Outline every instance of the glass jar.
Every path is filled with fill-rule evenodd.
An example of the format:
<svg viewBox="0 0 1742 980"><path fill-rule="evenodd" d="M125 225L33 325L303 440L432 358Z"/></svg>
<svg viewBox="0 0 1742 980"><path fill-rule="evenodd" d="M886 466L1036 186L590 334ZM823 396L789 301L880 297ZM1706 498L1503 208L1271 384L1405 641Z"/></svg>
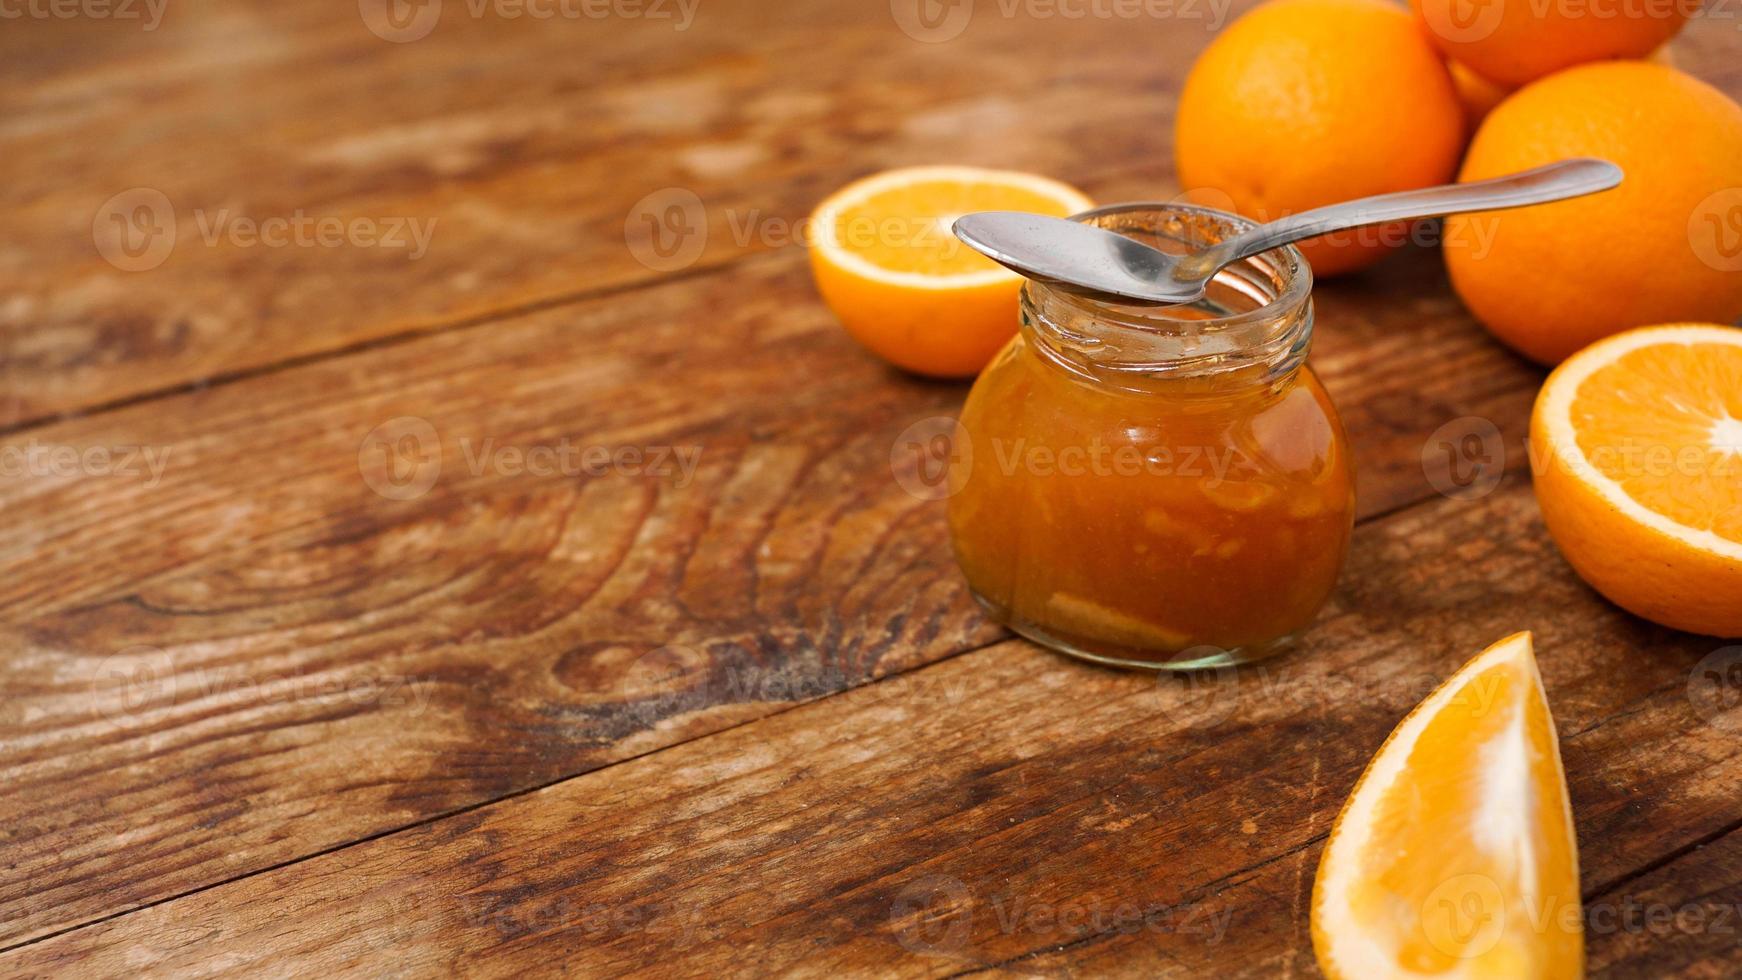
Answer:
<svg viewBox="0 0 1742 980"><path fill-rule="evenodd" d="M1029 281L1022 292L1020 332L980 375L961 413L950 477L949 522L955 555L977 600L992 617L1038 643L1090 660L1127 666L1184 669L1225 666L1273 654L1313 620L1332 589L1346 553L1353 522L1353 475L1346 437L1325 390L1305 362L1312 335L1311 270L1297 249L1286 245L1232 265L1216 277L1204 301L1175 308L1110 304ZM1076 217L1175 253L1206 247L1253 225L1238 216L1186 205L1138 204L1098 209Z"/></svg>

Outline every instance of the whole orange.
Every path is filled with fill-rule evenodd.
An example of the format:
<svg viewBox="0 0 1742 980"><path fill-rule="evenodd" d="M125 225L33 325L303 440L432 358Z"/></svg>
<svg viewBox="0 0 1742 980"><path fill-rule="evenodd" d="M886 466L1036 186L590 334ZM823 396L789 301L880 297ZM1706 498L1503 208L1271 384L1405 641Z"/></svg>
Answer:
<svg viewBox="0 0 1742 980"><path fill-rule="evenodd" d="M1460 178L1468 182L1573 157L1600 157L1617 163L1626 174L1621 186L1601 194L1511 211L1458 215L1446 219L1444 249L1452 283L1468 307L1497 337L1535 360L1554 364L1600 337L1643 324L1683 321L1732 322L1742 313L1742 108L1719 91L1671 67L1637 61L1590 64L1551 76L1517 91L1489 114L1472 142Z"/></svg>
<svg viewBox="0 0 1742 980"><path fill-rule="evenodd" d="M1588 62L1612 59L1642 58L1676 34L1701 3L1697 0L1421 0L1411 2L1431 41L1445 54L1492 81L1508 87L1521 85L1562 69Z"/></svg>
<svg viewBox="0 0 1742 980"><path fill-rule="evenodd" d="M1464 135L1464 112L1446 65L1405 10L1378 0L1271 0L1238 19L1212 42L1191 69L1181 93L1176 118L1175 155L1178 178L1190 194L1214 190L1226 195L1239 213L1261 221L1357 197L1448 182L1455 171ZM1301 244L1317 276L1332 275L1371 264L1404 238L1396 227L1339 233Z"/></svg>

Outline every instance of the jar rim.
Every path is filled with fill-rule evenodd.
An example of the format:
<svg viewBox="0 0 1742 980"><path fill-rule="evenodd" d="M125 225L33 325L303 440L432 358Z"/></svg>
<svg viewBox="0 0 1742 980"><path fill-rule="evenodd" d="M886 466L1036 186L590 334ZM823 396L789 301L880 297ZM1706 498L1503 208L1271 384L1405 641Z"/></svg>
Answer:
<svg viewBox="0 0 1742 980"><path fill-rule="evenodd" d="M1030 279L1021 293L1021 327L1041 352L1058 365L1084 377L1123 378L1199 377L1242 371L1260 364L1268 377L1290 373L1305 361L1313 333L1312 273L1303 255L1289 244L1242 259L1219 271L1212 283L1212 295L1197 303L1166 306L1122 303L1061 290ZM1137 201L1092 209L1072 217L1165 248L1207 247L1258 225L1247 218L1196 205ZM1122 222L1114 219L1132 215L1140 217ZM1221 292L1232 298L1212 298Z"/></svg>
<svg viewBox="0 0 1742 980"><path fill-rule="evenodd" d="M1271 257L1270 266L1280 274L1283 284L1267 300L1252 309L1199 322L1220 327L1236 327L1279 316L1309 300L1314 283L1312 268L1295 244L1285 244L1239 261L1228 268ZM1260 222L1231 212L1189 203L1148 201L1122 203L1100 206L1070 216L1070 220L1105 227L1098 219L1142 212L1155 212L1159 214L1184 214L1212 220L1231 226L1228 235L1239 234L1259 226ZM1119 311L1166 310L1170 307L1127 304L1088 300L1098 307Z"/></svg>

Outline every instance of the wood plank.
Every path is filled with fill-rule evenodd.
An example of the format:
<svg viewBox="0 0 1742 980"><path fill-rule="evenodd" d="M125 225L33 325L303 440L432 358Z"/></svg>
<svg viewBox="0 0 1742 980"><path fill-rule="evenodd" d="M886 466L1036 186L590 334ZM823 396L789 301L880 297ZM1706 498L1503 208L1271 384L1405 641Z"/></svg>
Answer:
<svg viewBox="0 0 1742 980"><path fill-rule="evenodd" d="M954 411L965 388L897 376L860 353L812 298L800 254L791 250L723 272L161 400L10 437L8 445L151 448L170 461L155 484L139 475L1 481L0 604L9 622L0 672L13 696L0 710L7 862L24 872L0 885L1 935L17 941L553 781L980 645L997 637L965 596L947 549L940 506L911 498L890 475L891 446L914 420ZM1487 415L1515 438L1537 376L1438 300L1412 299L1441 275L1426 253L1400 257L1392 275L1324 290L1317 360L1358 442L1362 513L1386 512L1430 492L1419 460L1424 439L1448 417ZM471 463L488 439L497 447L682 447L701 450L692 484L671 475L543 476ZM423 497L384 499L359 474L359 453L375 428L399 416L426 419L440 442L441 475ZM675 700L645 688L671 669L720 682Z"/></svg>
<svg viewBox="0 0 1742 980"><path fill-rule="evenodd" d="M0 92L1 205L9 227L0 259L0 428L408 332L429 330L712 265L780 246L819 199L851 178L886 166L935 161L994 164L1078 179L1167 158L1166 135L1181 74L1209 32L1170 25L1138 32L1124 19L1035 20L985 15L949 44L918 43L900 30L886 5L784 4L776 17L760 0L708 0L683 32L668 22L626 16L570 23L464 15L469 6L453 1L433 32L415 43L389 44L368 33L355 4L174 6L156 31L126 31L97 20L20 19L0 45L0 63L43 70ZM340 245L268 247L230 234L240 221L278 218L376 222L372 234L333 233ZM671 257L637 251L646 212L681 200ZM112 266L98 250L139 215L129 233L141 254ZM377 245L401 221L401 242L427 232L425 248ZM1098 53L1090 63L1050 56L1061 44ZM139 187L163 195L117 197Z"/></svg>
<svg viewBox="0 0 1742 980"><path fill-rule="evenodd" d="M1013 640L484 808L363 843L19 948L0 961L12 973L73 969L98 975L137 971L455 971L494 976L560 968L586 974L789 972L939 976L988 967L1168 976L1264 976L1312 970L1299 929L1321 838L1368 757L1410 705L1481 646L1515 628L1535 629L1546 686L1562 732L1587 884L1618 879L1730 825L1742 752L1734 737L1738 708L1708 717L1687 694L1690 673L1716 643L1637 622L1596 599L1556 556L1522 485L1476 501L1445 500L1364 525L1331 610L1295 655L1225 678L1192 681L1097 670ZM1666 970L1688 966L1670 952L1653 963ZM1631 814L1648 800L1652 819L1641 827Z"/></svg>
<svg viewBox="0 0 1742 980"><path fill-rule="evenodd" d="M169 453L163 481L46 477L0 481L4 681L20 696L0 708L0 763L14 792L1 805L0 942L22 940L585 771L966 650L998 636L967 607L947 556L936 509L908 499L888 476L888 447L912 419L952 411L963 389L890 376L856 353L811 300L797 257L787 250L644 292L625 289L579 304L26 432L6 446L147 447ZM565 53L486 23L384 57L315 14L261 8L154 47L116 40L99 72L79 44L23 60L52 84L10 91L1 137L40 181L61 173L70 147L105 134L100 181L133 185L147 164L183 175L194 198L291 210L312 200L345 216L417 213L461 220L460 259L407 274L350 257L241 250L119 277L90 255L83 199L59 186L11 185L49 246L0 257L0 272L66 268L38 293L30 280L0 307L0 365L16 421L206 376L560 297L654 279L621 242L626 174L701 189L712 219L797 215L847 174L932 153L1077 175L1165 155L1157 130L1109 123L1162 112L1182 64L1123 40L1093 65L1052 72L1032 51L1033 26L992 21L947 55L809 10L753 39L701 40L729 107L683 132L623 126L598 142L580 91L630 115L684 59L634 30L608 36L618 56L584 91ZM1466 415L1490 418L1514 440L1536 375L1479 336L1446 296L1432 257L1416 254L1367 279L1322 289L1319 364L1360 445L1363 513L1383 513L1429 494L1419 458L1435 426ZM647 474L588 479L463 470L461 445L691 446L703 451L693 484ZM383 500L358 475L359 447L379 423L408 414L433 422L449 468L425 497ZM900 85L842 78L819 99L781 99L780 84L813 69L824 79L844 50L883 60ZM375 150L386 120L389 165L281 160L284 145ZM1164 165L1091 187L1103 199L1152 196L1168 183ZM479 73L523 84L490 91L440 71L461 50ZM115 668L169 668L129 691L145 703L117 708ZM979 89L987 77L1034 86L1017 114ZM554 117L504 111L500 100L529 91L567 108ZM695 271L753 252L712 235ZM333 108L357 90L385 93L334 127ZM839 28L841 43L825 58L800 29ZM546 215L575 211L593 224L565 239ZM672 668L706 682L674 699L662 685ZM610 207L575 200L582 185L622 190ZM463 159L415 159L457 132ZM989 65L969 90L953 57ZM214 38L231 59L209 76ZM848 102L871 107L832 130ZM422 122L395 116L410 99ZM765 157L736 171L720 161Z"/></svg>
<svg viewBox="0 0 1742 980"><path fill-rule="evenodd" d="M1728 977L1742 972L1742 836L1733 829L1717 839L1689 849L1687 853L1620 888L1586 899L1590 960L1595 973L1620 977L1656 978L1676 974L1700 977Z"/></svg>

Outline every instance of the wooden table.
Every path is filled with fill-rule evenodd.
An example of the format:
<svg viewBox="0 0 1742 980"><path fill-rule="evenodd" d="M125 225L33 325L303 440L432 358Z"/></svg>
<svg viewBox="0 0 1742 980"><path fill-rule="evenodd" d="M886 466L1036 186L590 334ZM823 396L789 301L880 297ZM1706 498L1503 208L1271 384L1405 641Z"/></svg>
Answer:
<svg viewBox="0 0 1742 980"><path fill-rule="evenodd" d="M1305 905L1326 831L1362 767L1403 712L1466 658L1511 630L1533 629L1572 784L1595 974L1718 976L1742 970L1742 710L1704 668L1731 663L1722 645L1624 616L1583 587L1545 537L1530 490L1523 424L1542 373L1491 341L1451 297L1436 254L1422 248L1319 290L1315 364L1343 412L1359 456L1360 523L1339 591L1296 653L1233 677L1161 678L1096 669L1013 640L978 615L948 554L941 503L905 491L898 436L916 421L954 413L967 389L886 370L848 340L812 292L797 224L823 194L876 168L923 162L993 164L1058 175L1105 201L1170 196L1173 93L1226 11L1188 3L1169 16L1043 17L1050 5L979 5L968 20L923 21L896 4L725 0L594 7L472 2L172 2L150 30L143 0L101 17L89 0L70 17L27 15L0 31L0 283L1 604L0 974L952 974L1313 975ZM1713 15L1675 42L1681 65L1742 95L1737 22ZM1489 477L1467 494L1440 477L1449 445L1462 479ZM1470 456L1463 434L1500 433Z"/></svg>

